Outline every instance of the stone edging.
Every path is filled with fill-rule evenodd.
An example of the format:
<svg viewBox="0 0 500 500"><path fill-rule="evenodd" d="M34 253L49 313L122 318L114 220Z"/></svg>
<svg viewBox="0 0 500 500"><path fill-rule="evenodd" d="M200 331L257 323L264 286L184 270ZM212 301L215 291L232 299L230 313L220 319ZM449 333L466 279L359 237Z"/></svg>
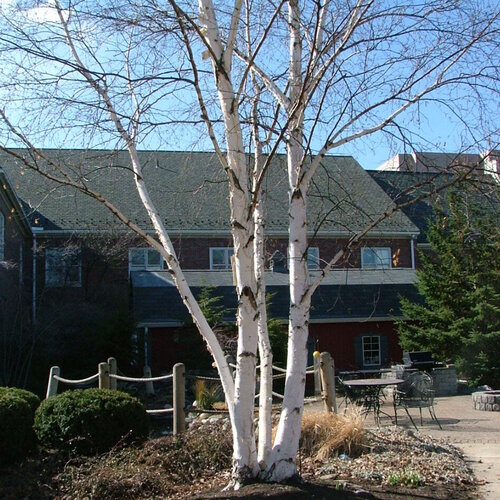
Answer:
<svg viewBox="0 0 500 500"><path fill-rule="evenodd" d="M472 400L473 408L477 410L486 411L500 411L500 391L483 391L481 392L476 392L472 394Z"/></svg>

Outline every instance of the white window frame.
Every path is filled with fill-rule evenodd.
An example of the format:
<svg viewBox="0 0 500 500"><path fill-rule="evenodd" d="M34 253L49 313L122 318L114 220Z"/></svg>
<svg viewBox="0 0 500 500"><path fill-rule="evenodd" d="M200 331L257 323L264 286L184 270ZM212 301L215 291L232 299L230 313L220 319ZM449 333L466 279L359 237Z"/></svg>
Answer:
<svg viewBox="0 0 500 500"><path fill-rule="evenodd" d="M0 261L3 261L5 258L5 219L4 215L0 211Z"/></svg>
<svg viewBox="0 0 500 500"><path fill-rule="evenodd" d="M381 339L380 335L366 335L362 337L362 356L363 366L377 366L381 365ZM377 349L374 349L372 345L365 347L365 341L372 343L374 339L377 339ZM377 352L378 358L378 362L373 362L374 357L373 354L370 355L369 353L374 353ZM365 361L368 359L372 361L369 362Z"/></svg>
<svg viewBox="0 0 500 500"><path fill-rule="evenodd" d="M52 288L61 287L81 287L82 272L81 247L70 248L64 247L45 248L45 285ZM71 268L77 268L77 276L73 279L70 277L69 272ZM69 260L75 258L73 263Z"/></svg>
<svg viewBox="0 0 500 500"><path fill-rule="evenodd" d="M132 271L158 271L164 269L164 262L162 257L160 253L156 250L152 248L148 247L139 247L135 248L129 248L129 273ZM138 253L143 256L144 264L138 265L133 264L133 253ZM159 256L159 263L150 263L150 256L154 254Z"/></svg>
<svg viewBox="0 0 500 500"><path fill-rule="evenodd" d="M210 270L232 270L231 258L234 254L234 247L210 247L209 252ZM214 252L223 252L223 264L214 264Z"/></svg>
<svg viewBox="0 0 500 500"><path fill-rule="evenodd" d="M361 265L362 269L388 269L392 268L392 252L390 247L361 247ZM375 266L367 262L368 255L365 255L369 252L375 254ZM386 257L379 254L383 253L387 253ZM387 260L387 265L384 264Z"/></svg>

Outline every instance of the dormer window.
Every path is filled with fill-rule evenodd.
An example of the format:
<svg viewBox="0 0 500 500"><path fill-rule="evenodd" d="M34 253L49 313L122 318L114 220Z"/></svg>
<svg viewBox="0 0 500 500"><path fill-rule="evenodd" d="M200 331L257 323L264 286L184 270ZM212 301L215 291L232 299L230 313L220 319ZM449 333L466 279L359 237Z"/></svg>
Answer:
<svg viewBox="0 0 500 500"><path fill-rule="evenodd" d="M210 270L229 270L232 268L231 263L231 258L234 254L234 247L210 247Z"/></svg>

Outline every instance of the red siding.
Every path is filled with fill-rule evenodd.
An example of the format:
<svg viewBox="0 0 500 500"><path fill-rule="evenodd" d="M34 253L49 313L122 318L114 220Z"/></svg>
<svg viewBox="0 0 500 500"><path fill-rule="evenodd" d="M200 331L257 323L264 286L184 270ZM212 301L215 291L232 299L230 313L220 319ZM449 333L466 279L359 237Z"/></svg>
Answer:
<svg viewBox="0 0 500 500"><path fill-rule="evenodd" d="M354 322L350 323L310 324L309 328L310 336L316 340L316 349L321 352L325 351L330 353L335 363L335 368L341 370L359 369L363 367L356 365L355 354L355 339L358 335L367 334L378 334L382 336L386 336L388 341L389 359L392 362L399 362L402 358L402 354L396 329L394 323L390 321L383 322Z"/></svg>
<svg viewBox="0 0 500 500"><path fill-rule="evenodd" d="M359 369L355 362L355 351L354 347L355 337L362 334L378 334L382 336L386 336L388 340L389 358L392 362L401 361L402 355L395 326L391 321L383 322L337 323L325 324L311 324L309 328L310 332L310 337L316 341L315 350L330 352L334 360L336 369L340 370ZM191 334L187 333L185 329L179 328L150 328L151 342L152 368L155 373L171 369L176 362L186 362L186 357L192 358L193 353L190 347L190 342L198 342L195 331Z"/></svg>

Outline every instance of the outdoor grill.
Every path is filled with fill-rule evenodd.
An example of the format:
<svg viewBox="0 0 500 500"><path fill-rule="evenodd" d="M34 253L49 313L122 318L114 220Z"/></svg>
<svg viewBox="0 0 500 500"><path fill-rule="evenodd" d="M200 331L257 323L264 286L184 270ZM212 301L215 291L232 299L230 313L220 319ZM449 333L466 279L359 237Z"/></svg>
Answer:
<svg viewBox="0 0 500 500"><path fill-rule="evenodd" d="M403 363L406 368L414 369L423 370L427 371L437 367L443 366L443 364L435 361L434 360L430 351L415 351L411 352L403 352Z"/></svg>

